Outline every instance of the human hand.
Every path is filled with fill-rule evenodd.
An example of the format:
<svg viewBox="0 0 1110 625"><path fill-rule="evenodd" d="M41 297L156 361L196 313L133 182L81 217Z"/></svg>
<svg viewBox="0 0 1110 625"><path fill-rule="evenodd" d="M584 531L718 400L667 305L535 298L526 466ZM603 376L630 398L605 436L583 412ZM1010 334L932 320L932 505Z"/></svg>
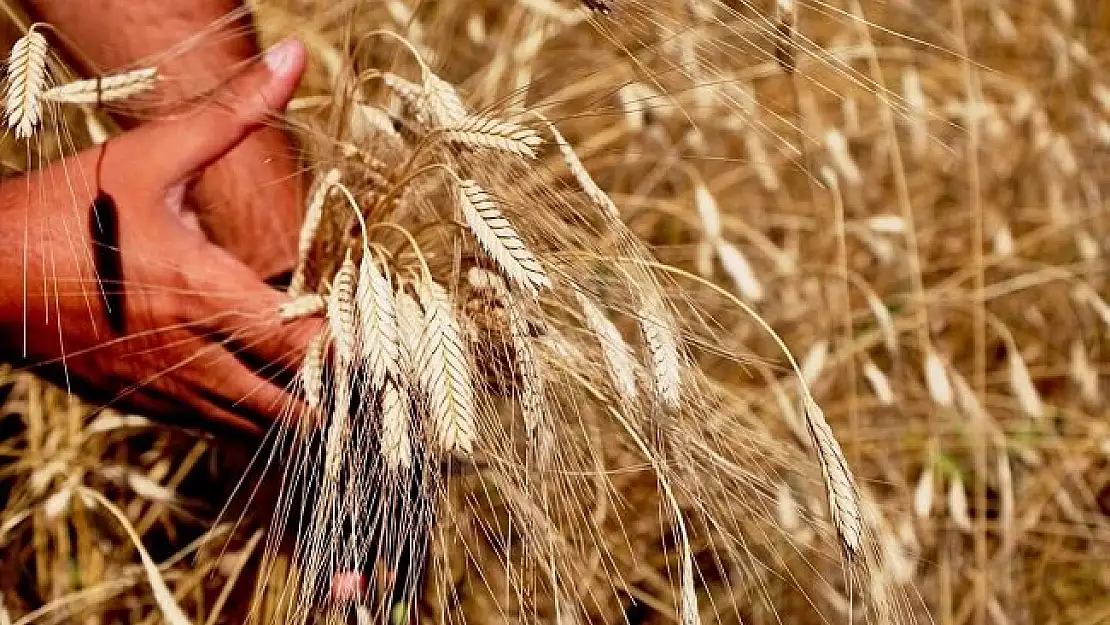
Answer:
<svg viewBox="0 0 1110 625"><path fill-rule="evenodd" d="M44 169L0 185L0 247L16 252L0 268L0 352L21 356L72 387L123 408L189 420L197 415L209 425L222 425L253 434L261 432L276 418L301 412L301 403L281 386L280 379L294 369L312 328L306 322L282 328L276 310L288 298L266 286L252 269L190 227L185 199L188 184L257 129L269 114L281 110L291 96L306 61L303 45L290 42L277 46L213 102L174 120L150 123Z"/></svg>

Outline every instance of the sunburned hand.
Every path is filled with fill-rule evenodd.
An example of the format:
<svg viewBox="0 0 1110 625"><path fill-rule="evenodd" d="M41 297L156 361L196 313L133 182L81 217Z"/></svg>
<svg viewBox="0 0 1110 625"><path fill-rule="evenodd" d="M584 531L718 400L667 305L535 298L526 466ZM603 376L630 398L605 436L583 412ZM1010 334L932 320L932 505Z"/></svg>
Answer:
<svg viewBox="0 0 1110 625"><path fill-rule="evenodd" d="M289 99L306 61L302 45L289 41L272 49L261 62L237 80L215 103L173 120L149 124L30 175L0 184L0 248L8 250L0 266L0 352L44 367L57 379L120 407L223 426L257 434L282 415L297 416L302 405L283 388L305 344L308 326L281 327L276 311L287 297L267 287L252 269L206 239L190 222L184 202L188 185L211 164L236 147Z"/></svg>

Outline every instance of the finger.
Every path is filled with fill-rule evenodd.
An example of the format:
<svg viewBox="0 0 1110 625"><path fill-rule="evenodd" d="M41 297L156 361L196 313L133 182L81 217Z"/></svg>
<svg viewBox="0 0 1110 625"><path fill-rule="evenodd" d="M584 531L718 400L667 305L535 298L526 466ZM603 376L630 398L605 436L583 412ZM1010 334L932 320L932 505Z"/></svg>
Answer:
<svg viewBox="0 0 1110 625"><path fill-rule="evenodd" d="M214 352L212 357L185 374L197 388L197 394L211 404L261 427L277 422L289 425L296 423L308 413L308 407L285 389L256 374L243 364L231 351L220 349Z"/></svg>
<svg viewBox="0 0 1110 625"><path fill-rule="evenodd" d="M224 257L222 262L196 263L193 290L206 294L193 315L206 331L222 337L240 347L239 357L249 363L255 363L254 370L268 369L267 377L295 372L299 368L308 344L322 326L319 320L307 319L289 323L283 322L279 314L282 305L290 301L289 296L269 287L256 276L253 271L218 248L213 248L213 254Z"/></svg>
<svg viewBox="0 0 1110 625"><path fill-rule="evenodd" d="M191 112L173 120L148 125L124 136L120 140L140 142L138 146L162 145L167 148L135 153L149 153L148 171L154 171L168 187L192 178L233 149L249 134L260 127L269 116L284 109L295 89L305 66L306 52L302 43L294 39L288 39L271 48L245 72L217 91L211 100Z"/></svg>

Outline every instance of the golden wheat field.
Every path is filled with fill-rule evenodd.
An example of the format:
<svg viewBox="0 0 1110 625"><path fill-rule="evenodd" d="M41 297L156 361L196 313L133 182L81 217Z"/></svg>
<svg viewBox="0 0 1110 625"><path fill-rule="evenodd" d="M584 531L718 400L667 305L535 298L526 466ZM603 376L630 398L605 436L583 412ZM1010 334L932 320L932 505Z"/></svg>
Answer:
<svg viewBox="0 0 1110 625"><path fill-rule="evenodd" d="M67 390L68 377L45 379L17 353L0 353L0 625L43 623L200 625L293 623L818 624L1110 624L1110 409L1103 390L1110 373L1110 74L1110 3L1094 0L252 0L162 54L86 76L65 31L36 17L35 4L0 0L4 111L0 171L10 181L88 147L114 144L121 125L165 79L159 64L235 32L258 37L261 50L292 35L306 45L308 69L287 107L266 122L291 136L305 186L296 267L273 312L286 325L239 328L272 335L314 323L311 339L288 370L272 374L299 400L258 436L230 436L172 424ZM20 225L0 224L0 264L31 264ZM0 299L26 302L90 285L52 283L45 281ZM161 287L129 280L125 262L119 285L130 297ZM35 318L3 333L42 333ZM202 296L235 299L216 280Z"/></svg>

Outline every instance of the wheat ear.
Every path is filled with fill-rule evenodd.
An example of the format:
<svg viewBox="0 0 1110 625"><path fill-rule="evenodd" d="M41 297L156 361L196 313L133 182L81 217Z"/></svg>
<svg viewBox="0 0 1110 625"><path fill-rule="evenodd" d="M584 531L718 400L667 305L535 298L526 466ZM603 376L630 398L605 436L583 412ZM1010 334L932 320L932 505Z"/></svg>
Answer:
<svg viewBox="0 0 1110 625"><path fill-rule="evenodd" d="M462 101L456 89L450 84L431 72L426 72L423 83L423 103L426 116L430 119L434 127L440 129L450 129L462 127L470 116L470 112Z"/></svg>
<svg viewBox="0 0 1110 625"><path fill-rule="evenodd" d="M534 130L507 121L477 116L471 116L463 121L458 127L453 127L444 131L444 141L471 147L494 149L531 159L536 157L535 150L542 144L542 140Z"/></svg>
<svg viewBox="0 0 1110 625"><path fill-rule="evenodd" d="M356 292L357 307L359 315L361 354L364 366L369 371L371 386L381 389L387 375L399 376L399 352L400 352L397 321L392 287L375 262L372 254L366 253L360 265Z"/></svg>
<svg viewBox="0 0 1110 625"><path fill-rule="evenodd" d="M649 367L655 396L665 408L673 410L679 407L681 400L680 380L681 376L681 358L670 315L660 293L652 285L646 285L643 293L638 313L641 331L649 356Z"/></svg>
<svg viewBox="0 0 1110 625"><path fill-rule="evenodd" d="M357 277L357 269L348 252L345 259L334 277L327 307L327 314L332 336L340 359L349 362L353 361L357 344L356 336L358 336L355 297Z"/></svg>
<svg viewBox="0 0 1110 625"><path fill-rule="evenodd" d="M601 348L602 354L614 386L622 400L629 404L636 401L638 394L635 357L632 349L627 343L616 326L591 299L575 288L575 294L587 326L596 336Z"/></svg>
<svg viewBox="0 0 1110 625"><path fill-rule="evenodd" d="M849 556L856 557L861 552L863 530L861 510L855 483L840 446L825 418L823 412L807 391L803 395L805 417L810 434L815 444L829 503L831 520Z"/></svg>
<svg viewBox="0 0 1110 625"><path fill-rule="evenodd" d="M157 70L153 68L143 68L119 74L94 79L80 80L56 86L46 90L42 95L43 100L64 104L94 104L125 99L152 89L156 83L158 77Z"/></svg>
<svg viewBox="0 0 1110 625"><path fill-rule="evenodd" d="M549 458L553 438L551 423L546 410L545 385L534 350L529 339L529 327L521 303L508 289L501 277L486 270L476 267L471 269L469 277L472 284L483 285L493 290L506 311L517 372L520 379L520 389L519 400L528 436L538 450L541 459Z"/></svg>
<svg viewBox="0 0 1110 625"><path fill-rule="evenodd" d="M416 359L420 385L427 397L437 444L442 451L469 456L473 451L477 430L473 383L470 365L449 295L443 287L428 278L417 283L418 295L424 310L422 335Z"/></svg>
<svg viewBox="0 0 1110 625"><path fill-rule="evenodd" d="M395 297L395 311L398 327L399 349L399 365L403 376L413 384L417 384L417 357L423 333L423 322L424 314L419 303L408 292L398 291Z"/></svg>
<svg viewBox="0 0 1110 625"><path fill-rule="evenodd" d="M299 373L306 401L309 407L315 410L320 408L322 404L324 383L323 379L326 363L328 339L328 331L325 327L311 339L306 347L306 351Z"/></svg>
<svg viewBox="0 0 1110 625"><path fill-rule="evenodd" d="M541 117L548 127L563 159L565 164L583 191L597 206L601 208L611 217L616 220L620 219L618 208L607 193L596 183L582 162L573 148L554 124Z"/></svg>
<svg viewBox="0 0 1110 625"><path fill-rule="evenodd" d="M288 291L289 295L298 296L304 292L307 267L310 255L323 217L324 207L328 194L341 179L341 172L334 167L323 176L316 179L309 194L303 223L299 234L298 249L298 261L294 271Z"/></svg>
<svg viewBox="0 0 1110 625"><path fill-rule="evenodd" d="M7 75L8 83L5 98L5 113L7 126L12 129L17 138L28 138L32 136L41 119L41 95L47 81L46 64L48 45L44 36L32 28L13 45L9 59Z"/></svg>
<svg viewBox="0 0 1110 625"><path fill-rule="evenodd" d="M395 74L386 72L382 77L384 83L398 98L413 115L419 125L426 127L431 123L425 103L423 88L419 85Z"/></svg>
<svg viewBox="0 0 1110 625"><path fill-rule="evenodd" d="M508 278L533 295L537 295L540 290L550 288L551 283L545 272L512 225L503 215L491 196L474 180L464 180L459 183L459 205L465 221L481 246Z"/></svg>
<svg viewBox="0 0 1110 625"><path fill-rule="evenodd" d="M411 420L411 404L407 394L401 390L392 378L384 381L381 403L381 433L380 437L381 453L387 467L395 472L410 468L412 464L413 449L410 436Z"/></svg>

